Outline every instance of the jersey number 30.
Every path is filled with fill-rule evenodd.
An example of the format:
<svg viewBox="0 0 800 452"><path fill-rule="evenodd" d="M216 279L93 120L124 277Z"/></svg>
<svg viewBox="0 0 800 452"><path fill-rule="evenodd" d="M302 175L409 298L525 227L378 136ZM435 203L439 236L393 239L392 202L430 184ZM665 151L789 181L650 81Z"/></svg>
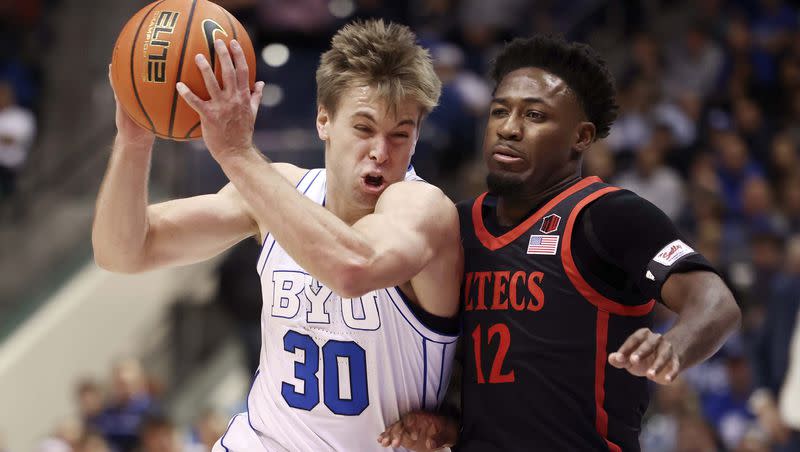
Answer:
<svg viewBox="0 0 800 452"><path fill-rule="evenodd" d="M329 340L321 348L323 357L322 361L324 378L323 399L326 406L335 414L353 416L361 414L369 404L367 385L366 358L364 349L354 342ZM297 354L298 350L304 351L302 359L294 363L294 377L303 381L303 392L298 392L296 386L286 382L282 382L281 394L290 407L311 411L319 402L319 358L320 348L310 336L289 330L283 337L284 349L288 352ZM342 394L340 382L340 364L346 361L349 378L349 394Z"/></svg>

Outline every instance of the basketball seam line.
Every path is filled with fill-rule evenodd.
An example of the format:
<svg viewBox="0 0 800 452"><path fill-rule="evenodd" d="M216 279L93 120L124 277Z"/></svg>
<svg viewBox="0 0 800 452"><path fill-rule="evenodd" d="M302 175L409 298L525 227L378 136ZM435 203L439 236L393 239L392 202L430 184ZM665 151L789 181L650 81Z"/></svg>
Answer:
<svg viewBox="0 0 800 452"><path fill-rule="evenodd" d="M176 84L178 80L179 82L182 72L184 59L192 22L197 0L193 0L188 19L186 29L184 33L184 40L179 61L178 72L176 78ZM173 87L173 100L171 109L168 136L172 137L173 133L176 109L178 100L178 95L176 87Z"/></svg>
<svg viewBox="0 0 800 452"><path fill-rule="evenodd" d="M143 24L152 11L165 0L161 0L152 7L143 17L139 25L133 38L131 49L130 68L131 82L135 97L143 113L150 124L152 133L156 133L155 126L152 120L145 109L138 92L136 85L136 80L134 72L134 59L137 39L141 30Z"/></svg>
<svg viewBox="0 0 800 452"><path fill-rule="evenodd" d="M226 18L231 28L233 33L234 39L238 39L236 28L233 23L231 19L230 13L228 13L225 9L218 5L214 4L216 6L222 11ZM187 133L184 138L189 139L192 133L197 127L201 125L201 121L199 121L191 127Z"/></svg>

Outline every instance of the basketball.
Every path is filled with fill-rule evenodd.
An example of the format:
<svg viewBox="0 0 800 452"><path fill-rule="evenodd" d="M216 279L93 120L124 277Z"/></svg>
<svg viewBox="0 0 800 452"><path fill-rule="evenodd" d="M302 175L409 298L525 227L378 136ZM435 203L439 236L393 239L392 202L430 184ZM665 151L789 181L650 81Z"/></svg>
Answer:
<svg viewBox="0 0 800 452"><path fill-rule="evenodd" d="M230 13L220 6L207 0L162 0L150 4L139 11L127 22L118 37L113 51L111 72L114 87L121 106L135 122L162 138L177 140L187 140L201 137L200 119L197 113L181 98L176 89L176 83L181 81L202 99L209 100L209 95L194 59L195 55L203 54L214 69L221 87L221 67L214 50L214 39L221 39L227 43L235 38L242 46L249 68L249 82L252 90L255 80L255 56L252 44L244 28Z"/></svg>

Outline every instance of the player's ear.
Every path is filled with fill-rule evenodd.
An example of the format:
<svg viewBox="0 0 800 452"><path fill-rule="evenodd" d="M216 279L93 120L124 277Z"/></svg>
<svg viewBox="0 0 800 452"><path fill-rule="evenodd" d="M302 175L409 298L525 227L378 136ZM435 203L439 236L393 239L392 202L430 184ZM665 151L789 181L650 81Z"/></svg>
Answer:
<svg viewBox="0 0 800 452"><path fill-rule="evenodd" d="M592 122L584 121L578 125L576 132L573 148L574 150L582 153L589 149L589 148L594 141L596 136L596 127Z"/></svg>
<svg viewBox="0 0 800 452"><path fill-rule="evenodd" d="M329 136L329 131L330 123L331 119L329 114L323 106L319 106L317 115L316 120L316 125L318 133L319 138L323 141L327 141Z"/></svg>

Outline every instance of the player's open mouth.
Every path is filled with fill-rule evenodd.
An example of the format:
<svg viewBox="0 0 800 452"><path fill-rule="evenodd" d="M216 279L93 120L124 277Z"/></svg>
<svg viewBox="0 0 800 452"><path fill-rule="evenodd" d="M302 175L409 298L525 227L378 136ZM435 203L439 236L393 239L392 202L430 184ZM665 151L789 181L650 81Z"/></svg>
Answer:
<svg viewBox="0 0 800 452"><path fill-rule="evenodd" d="M365 187L367 191L373 192L377 192L383 189L385 185L385 181L383 176L381 175L368 174L362 178Z"/></svg>

